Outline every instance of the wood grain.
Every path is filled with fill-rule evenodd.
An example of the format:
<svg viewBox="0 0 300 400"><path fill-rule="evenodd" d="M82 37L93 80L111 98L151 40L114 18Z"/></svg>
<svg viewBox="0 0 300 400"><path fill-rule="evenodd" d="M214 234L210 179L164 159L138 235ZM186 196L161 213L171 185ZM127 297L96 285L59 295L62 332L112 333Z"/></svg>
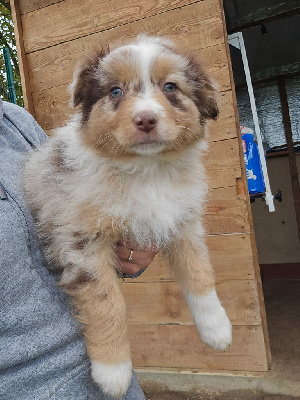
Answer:
<svg viewBox="0 0 300 400"><path fill-rule="evenodd" d="M201 35L203 46L215 44L223 40L220 28L221 17L218 5L218 0L202 1L189 5L190 1L183 0L179 1L154 1L150 0L141 2L117 0L113 2L109 0L88 1L74 0L65 0L22 16L22 21L24 37L24 44L27 54L35 51L99 32L134 22L139 28L139 33L145 31L150 24L153 28L169 26L172 32L184 35L195 29Z"/></svg>
<svg viewBox="0 0 300 400"><path fill-rule="evenodd" d="M230 90L219 93L219 109L220 113L219 117L217 121L208 121L207 125L208 127L208 141L210 142L236 138L239 133L236 128L235 111L233 101L233 92Z"/></svg>
<svg viewBox="0 0 300 400"><path fill-rule="evenodd" d="M208 171L209 185L209 189L232 186L236 186L236 179L241 177L241 167L239 157L239 144L237 138L235 139L224 140L210 143L207 156L203 160L207 173Z"/></svg>
<svg viewBox="0 0 300 400"><path fill-rule="evenodd" d="M69 107L70 97L68 90L68 85L61 86L32 93L35 109L36 119L43 129L47 130L59 127L64 125L68 121L70 117L75 111Z"/></svg>
<svg viewBox="0 0 300 400"><path fill-rule="evenodd" d="M231 346L226 352L216 351L210 348L203 343L195 327L187 325L153 325L129 324L129 332L131 340L132 357L134 367L179 368L189 370L193 368L200 369L207 371L221 370L234 371L268 371L267 363L265 351L264 340L261 326L233 326L233 342Z"/></svg>
<svg viewBox="0 0 300 400"><path fill-rule="evenodd" d="M64 0L19 0L21 14L24 15L23 14L37 10L51 5L59 2L66 1ZM174 8L179 7L197 2L197 0L168 0L170 1L164 0L164 8L168 9L170 10ZM151 6L156 9L161 11L158 12L163 12L160 10L163 10L163 6L161 6L161 2L156 1L158 4L155 6ZM103 6L103 1L101 2L98 0L98 5L100 2L100 7ZM155 1L152 1L152 3L155 3ZM119 4L116 5L119 6Z"/></svg>
<svg viewBox="0 0 300 400"><path fill-rule="evenodd" d="M34 92L68 84L72 81L74 71L77 63L91 53L114 41L125 30L117 29L89 36L88 40L83 38L39 51L27 55L28 65L29 65L32 88ZM224 61L226 56L225 47L224 43L219 44L205 48L199 48L199 44L194 37L195 43L187 36L184 40L178 36L174 36L174 41L180 44L196 58L200 60L202 65L215 80L219 86L220 91L230 90L229 72L227 63ZM134 26L127 33L126 37L134 38L139 31L137 29L133 30ZM155 35L155 31L149 32Z"/></svg>
<svg viewBox="0 0 300 400"><path fill-rule="evenodd" d="M237 195L235 186L226 188L213 189L209 191L209 195L208 202L205 213L204 222L207 234L215 235L220 234L241 233L250 232L247 205L247 199L245 195Z"/></svg>
<svg viewBox="0 0 300 400"><path fill-rule="evenodd" d="M62 1L65 1L63 0L18 0L21 15L22 15L26 13L34 11Z"/></svg>
<svg viewBox="0 0 300 400"><path fill-rule="evenodd" d="M182 292L177 282L168 282L142 283L133 283L127 282L121 283L121 288L126 300L127 310L127 317L128 323L137 324L180 324L189 325L194 324L189 309ZM216 289L220 299L227 312L229 319L233 325L257 325L261 324L256 283L254 280L236 280L232 281L224 281L217 284Z"/></svg>
<svg viewBox="0 0 300 400"><path fill-rule="evenodd" d="M253 269L253 257L250 234L236 234L234 235L214 235L206 237L206 241L209 251L212 264L214 268L216 279L217 281L235 279L254 279L255 277Z"/></svg>
<svg viewBox="0 0 300 400"><path fill-rule="evenodd" d="M218 282L226 280L250 279L255 279L255 276L253 268L253 256L252 252L250 234L233 234L231 235L212 235L206 237L206 242L208 247L211 260L214 270L217 283ZM150 266L141 276L133 280L131 279L126 279L125 282L135 283L150 282L173 281L175 280L170 267L161 254L157 254Z"/></svg>

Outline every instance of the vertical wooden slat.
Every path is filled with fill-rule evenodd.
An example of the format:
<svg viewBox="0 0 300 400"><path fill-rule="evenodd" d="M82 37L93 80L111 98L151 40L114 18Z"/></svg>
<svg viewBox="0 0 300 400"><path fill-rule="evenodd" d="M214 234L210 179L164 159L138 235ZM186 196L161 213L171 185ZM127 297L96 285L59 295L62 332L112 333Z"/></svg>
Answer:
<svg viewBox="0 0 300 400"><path fill-rule="evenodd" d="M286 88L285 83L285 79L283 76L278 78L278 85L281 105L283 121L286 140L288 153L289 164L291 180L292 190L293 194L296 217L299 241L300 241L300 192L299 179L294 148L289 110Z"/></svg>
<svg viewBox="0 0 300 400"><path fill-rule="evenodd" d="M26 56L24 47L22 26L20 13L19 9L19 5L17 0L10 0L10 4L14 26L16 42L20 72L21 82L22 86L24 103L26 110L32 114L35 117L34 105L33 104L32 93Z"/></svg>

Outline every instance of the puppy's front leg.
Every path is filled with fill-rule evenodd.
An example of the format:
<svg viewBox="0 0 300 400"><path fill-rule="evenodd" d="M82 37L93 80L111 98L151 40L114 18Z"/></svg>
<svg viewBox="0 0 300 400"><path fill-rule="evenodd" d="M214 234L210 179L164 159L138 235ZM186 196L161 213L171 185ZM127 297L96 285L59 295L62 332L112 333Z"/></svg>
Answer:
<svg viewBox="0 0 300 400"><path fill-rule="evenodd" d="M121 292L115 268L115 258L112 249L104 249L102 245L96 252L85 256L84 261L85 272L81 271L76 278L72 272L72 280L68 283L68 272L62 277L62 284L71 296L78 312L78 319L83 324L85 340L88 354L91 361L93 378L101 387L105 393L120 399L126 392L130 384L132 375L132 366L130 358L130 347L127 332L125 301ZM89 273L86 271L94 271Z"/></svg>
<svg viewBox="0 0 300 400"><path fill-rule="evenodd" d="M196 222L189 227L189 231L185 233L185 237L173 243L168 250L168 254L171 265L173 267L178 280L181 285L188 303L196 325L203 341L215 349L224 350L231 344L232 336L232 329L231 324L217 296L215 288L213 269L210 263L208 252L204 240L200 223Z"/></svg>

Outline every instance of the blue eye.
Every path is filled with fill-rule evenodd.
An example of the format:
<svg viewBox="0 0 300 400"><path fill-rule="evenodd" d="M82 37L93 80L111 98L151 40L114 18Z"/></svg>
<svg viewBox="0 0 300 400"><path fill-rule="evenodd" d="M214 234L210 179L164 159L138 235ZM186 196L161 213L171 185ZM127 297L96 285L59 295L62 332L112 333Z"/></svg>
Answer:
<svg viewBox="0 0 300 400"><path fill-rule="evenodd" d="M177 88L176 84L171 82L169 82L165 84L163 90L168 93L172 93L176 92Z"/></svg>
<svg viewBox="0 0 300 400"><path fill-rule="evenodd" d="M111 89L110 92L111 96L114 98L118 98L122 96L123 96L124 93L122 89L118 87L115 87Z"/></svg>

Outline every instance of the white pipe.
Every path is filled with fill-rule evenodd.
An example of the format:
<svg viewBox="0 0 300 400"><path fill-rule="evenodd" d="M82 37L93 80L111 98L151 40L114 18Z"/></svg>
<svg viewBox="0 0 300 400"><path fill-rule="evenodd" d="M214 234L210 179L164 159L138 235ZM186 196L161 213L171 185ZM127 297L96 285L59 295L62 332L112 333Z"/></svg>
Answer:
<svg viewBox="0 0 300 400"><path fill-rule="evenodd" d="M265 199L268 206L270 212L275 212L274 202L274 198L272 194L269 180L264 150L258 118L257 110L255 100L252 83L248 62L247 56L242 33L238 32L228 36L229 43L240 50L242 58L246 79L250 101L253 119L256 134L259 153L260 160L266 189L265 192Z"/></svg>

